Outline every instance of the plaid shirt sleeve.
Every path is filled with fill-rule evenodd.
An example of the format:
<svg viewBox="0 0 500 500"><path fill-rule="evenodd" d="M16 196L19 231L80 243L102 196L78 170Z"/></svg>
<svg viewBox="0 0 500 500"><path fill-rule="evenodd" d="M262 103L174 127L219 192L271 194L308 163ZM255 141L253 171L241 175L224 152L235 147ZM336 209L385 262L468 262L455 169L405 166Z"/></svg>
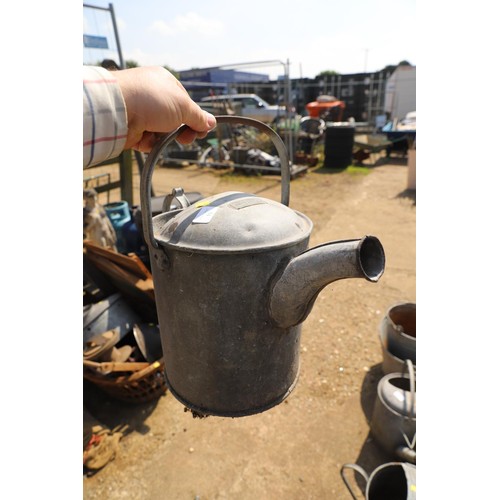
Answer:
<svg viewBox="0 0 500 500"><path fill-rule="evenodd" d="M101 67L83 66L83 168L90 167L108 159L116 157L122 152L125 145L128 129L125 103L117 81L111 72Z"/></svg>

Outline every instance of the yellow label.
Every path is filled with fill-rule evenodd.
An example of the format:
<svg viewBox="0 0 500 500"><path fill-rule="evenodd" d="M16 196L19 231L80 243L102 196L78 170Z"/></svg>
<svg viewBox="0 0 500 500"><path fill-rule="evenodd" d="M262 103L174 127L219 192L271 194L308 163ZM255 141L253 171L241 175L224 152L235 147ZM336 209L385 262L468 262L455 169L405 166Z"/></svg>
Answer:
<svg viewBox="0 0 500 500"><path fill-rule="evenodd" d="M412 492L416 492L416 485L412 484L410 485L410 489Z"/></svg>
<svg viewBox="0 0 500 500"><path fill-rule="evenodd" d="M197 208L202 207L209 205L210 205L211 201L207 200L202 200L197 202L193 205Z"/></svg>

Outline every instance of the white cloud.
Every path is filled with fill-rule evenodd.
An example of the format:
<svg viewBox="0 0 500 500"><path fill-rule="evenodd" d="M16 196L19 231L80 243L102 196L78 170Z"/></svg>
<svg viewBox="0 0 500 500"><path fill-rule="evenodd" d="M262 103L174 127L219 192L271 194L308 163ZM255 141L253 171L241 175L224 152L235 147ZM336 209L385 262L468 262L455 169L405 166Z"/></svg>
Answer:
<svg viewBox="0 0 500 500"><path fill-rule="evenodd" d="M198 14L194 12L190 12L184 15L176 16L172 22L167 22L160 20L156 21L150 26L150 30L165 36L171 36L185 33L189 33L196 36L221 36L224 32L224 25L220 20L216 19L203 18Z"/></svg>
<svg viewBox="0 0 500 500"><path fill-rule="evenodd" d="M168 54L163 55L156 53L151 53L145 52L139 48L135 48L135 49L127 51L125 55L125 60L132 60L138 62L139 66L162 65L169 64L169 58Z"/></svg>

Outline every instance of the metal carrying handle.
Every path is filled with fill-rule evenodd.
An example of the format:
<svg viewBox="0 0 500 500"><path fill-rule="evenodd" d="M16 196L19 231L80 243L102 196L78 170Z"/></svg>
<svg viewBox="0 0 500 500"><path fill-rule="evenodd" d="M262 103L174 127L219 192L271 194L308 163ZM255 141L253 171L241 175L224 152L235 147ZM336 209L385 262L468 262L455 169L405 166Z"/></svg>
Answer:
<svg viewBox="0 0 500 500"><path fill-rule="evenodd" d="M178 187L179 188L173 188L172 192L168 195L165 198L162 205L162 212L166 212L171 210L172 202L176 200L180 206L180 208L186 208L191 205L187 197L186 197L182 188Z"/></svg>
<svg viewBox="0 0 500 500"><path fill-rule="evenodd" d="M402 460L414 464L416 463L416 452L414 448L415 445L416 433L414 434L412 442L410 442L406 434L401 430L404 438L408 446L399 446L396 450L396 455ZM410 397L411 395L410 404L410 418L416 418L415 406L416 394L416 377L414 365L410 359L406 359L404 366L407 368L410 379ZM404 376L404 369L402 373Z"/></svg>
<svg viewBox="0 0 500 500"><path fill-rule="evenodd" d="M411 406L410 415L413 418L415 418L415 410L416 388L416 379L415 372L412 361L409 359L405 359L405 365L408 371L410 379L410 389L411 399L410 408Z"/></svg>
<svg viewBox="0 0 500 500"><path fill-rule="evenodd" d="M144 234L146 243L150 246L156 249L160 247L154 238L152 220L151 199L151 184L154 167L159 159L162 151L166 146L172 142L185 130L189 128L187 125L181 125L177 130L163 137L155 144L147 158L141 175L140 192L140 201ZM289 202L290 184L290 168L288 156L285 145L279 135L271 128L258 120L237 116L230 116L223 115L216 116L217 124L225 123L246 125L251 126L267 134L272 141L277 150L280 159L281 173L281 203L288 206Z"/></svg>
<svg viewBox="0 0 500 500"><path fill-rule="evenodd" d="M345 475L345 469L352 469L357 472L365 479L366 483L370 482L369 481L369 476L363 468L356 464L344 464L341 469L341 476L345 484L353 499L356 500L356 496L353 491Z"/></svg>

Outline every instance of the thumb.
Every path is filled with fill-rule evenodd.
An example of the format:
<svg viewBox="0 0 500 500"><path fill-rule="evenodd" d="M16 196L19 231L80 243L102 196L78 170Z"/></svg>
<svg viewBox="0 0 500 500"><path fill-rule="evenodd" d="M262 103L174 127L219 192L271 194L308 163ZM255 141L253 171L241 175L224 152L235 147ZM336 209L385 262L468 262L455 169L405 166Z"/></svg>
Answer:
<svg viewBox="0 0 500 500"><path fill-rule="evenodd" d="M190 101L188 106L186 112L183 117L183 122L187 125L192 129L198 132L206 132L213 129L216 125L216 118L212 114L205 111L198 105L192 101Z"/></svg>

